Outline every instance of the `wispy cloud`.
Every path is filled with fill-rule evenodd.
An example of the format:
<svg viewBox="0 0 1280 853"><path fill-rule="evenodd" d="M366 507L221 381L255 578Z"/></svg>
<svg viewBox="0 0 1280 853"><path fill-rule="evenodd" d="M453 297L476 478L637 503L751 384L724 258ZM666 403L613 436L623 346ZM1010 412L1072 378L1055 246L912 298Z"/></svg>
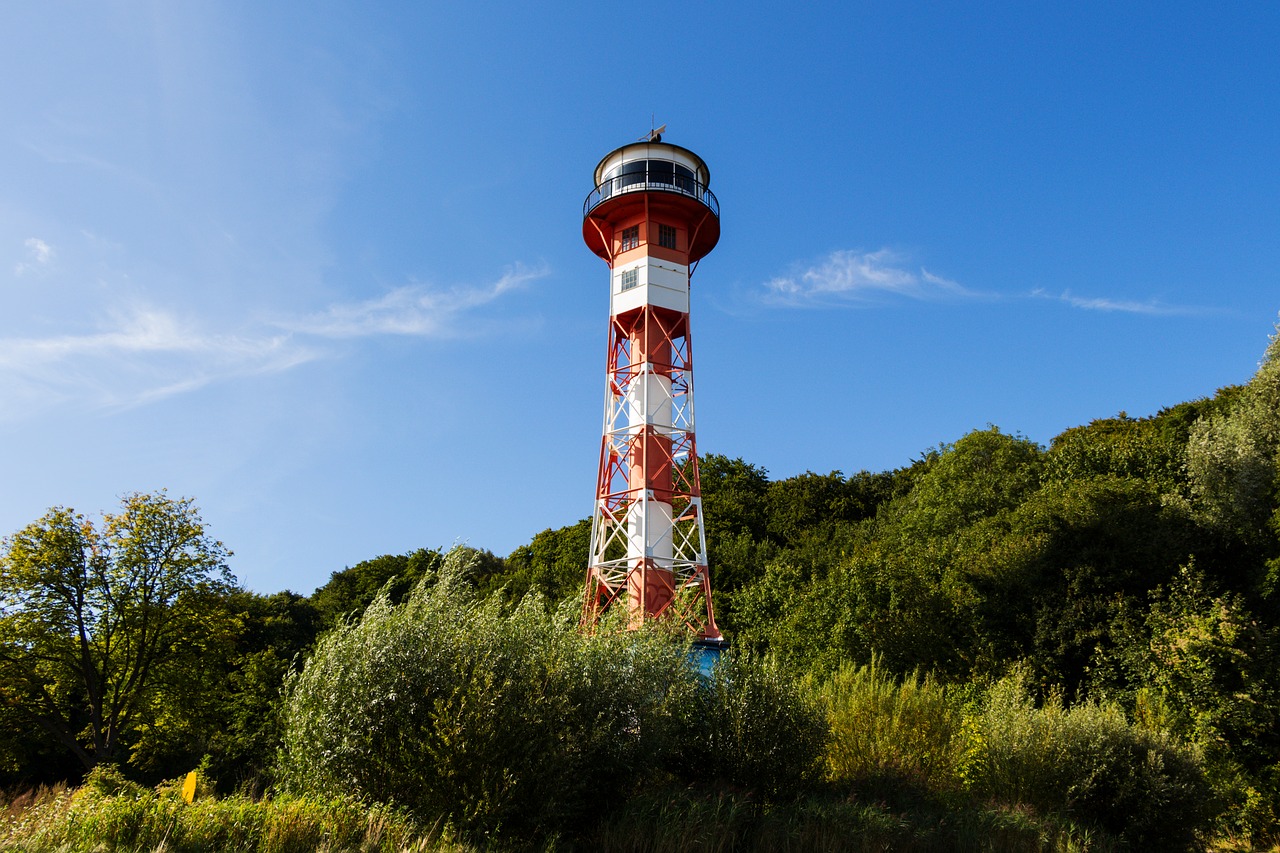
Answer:
<svg viewBox="0 0 1280 853"><path fill-rule="evenodd" d="M772 303L798 306L861 302L886 295L918 299L932 299L946 297L962 297L975 295L955 282L911 265L904 255L887 248L872 252L841 250L833 251L822 261L784 276L775 277L765 283L765 300Z"/></svg>
<svg viewBox="0 0 1280 853"><path fill-rule="evenodd" d="M1156 316L1194 316L1215 313L1215 309L1199 306L1173 305L1154 299L1144 301L1103 297L1079 297L1066 290L1058 295L1053 295L1041 290L1034 290L1032 296L1061 302L1071 307L1084 310L1138 314Z"/></svg>
<svg viewBox="0 0 1280 853"><path fill-rule="evenodd" d="M478 287L462 287L440 290L418 284L399 287L380 297L360 302L332 305L326 311L299 318L280 321L278 325L293 332L327 338L351 338L381 335L399 335L441 337L458 335L461 330L461 314L492 302L504 294L548 274L546 267L530 269L518 265L509 269L494 284Z"/></svg>
<svg viewBox="0 0 1280 853"><path fill-rule="evenodd" d="M326 311L230 333L209 331L202 323L182 318L172 312L139 303L107 314L93 331L40 337L0 337L0 421L17 419L64 402L97 409L129 408L200 389L216 382L285 371L337 352L333 340L392 335L453 338L474 325L471 313L531 280L548 274L544 268L530 269L517 266L489 285L436 290L420 284L398 288L376 299L330 306Z"/></svg>
<svg viewBox="0 0 1280 853"><path fill-rule="evenodd" d="M48 267L54 259L56 254L54 248L42 239L31 237L24 240L25 258L14 266L14 274L19 276Z"/></svg>
<svg viewBox="0 0 1280 853"><path fill-rule="evenodd" d="M967 288L957 282L934 274L922 267L915 267L905 255L888 248L872 252L841 250L833 251L819 262L765 282L760 298L768 304L797 307L864 304L882 298L904 298L918 300L973 298L997 301L1027 297L1023 295L985 293ZM1211 307L1171 304L1158 299L1137 299L1079 296L1068 290L1056 295L1037 289L1028 294L1033 298L1051 300L1079 310L1158 316L1201 316L1219 312Z"/></svg>
<svg viewBox="0 0 1280 853"><path fill-rule="evenodd" d="M126 408L192 390L233 377L283 371L316 358L319 351L285 335L259 336L209 334L165 311L139 306L111 315L96 332L35 338L0 338L0 401L23 400L27 406L0 405L0 419L11 419L59 401L75 401L93 408Z"/></svg>

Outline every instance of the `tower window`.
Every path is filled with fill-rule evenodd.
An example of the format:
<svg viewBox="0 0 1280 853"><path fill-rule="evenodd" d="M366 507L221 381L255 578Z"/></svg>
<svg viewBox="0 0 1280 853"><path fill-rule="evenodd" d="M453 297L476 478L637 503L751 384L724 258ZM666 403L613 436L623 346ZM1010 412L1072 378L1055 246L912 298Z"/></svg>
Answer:
<svg viewBox="0 0 1280 853"><path fill-rule="evenodd" d="M621 277L621 289L625 291L638 286L638 268L632 268L622 272Z"/></svg>
<svg viewBox="0 0 1280 853"><path fill-rule="evenodd" d="M639 225L623 229L621 241L621 250L625 251L639 247Z"/></svg>
<svg viewBox="0 0 1280 853"><path fill-rule="evenodd" d="M676 249L676 229L672 226L659 224L658 244L662 247Z"/></svg>

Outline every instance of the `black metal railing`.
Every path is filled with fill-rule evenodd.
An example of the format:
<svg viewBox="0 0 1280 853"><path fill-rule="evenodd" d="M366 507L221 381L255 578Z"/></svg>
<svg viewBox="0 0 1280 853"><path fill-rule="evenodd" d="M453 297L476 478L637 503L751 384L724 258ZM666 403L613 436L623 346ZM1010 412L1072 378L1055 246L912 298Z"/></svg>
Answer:
<svg viewBox="0 0 1280 853"><path fill-rule="evenodd" d="M587 216L591 210L607 199L625 193L641 191L657 191L678 193L695 199L706 205L718 219L719 215L718 200L708 188L693 178L676 173L671 161L650 160L646 161L633 161L622 167L625 171L607 178L588 195L584 203L583 216Z"/></svg>

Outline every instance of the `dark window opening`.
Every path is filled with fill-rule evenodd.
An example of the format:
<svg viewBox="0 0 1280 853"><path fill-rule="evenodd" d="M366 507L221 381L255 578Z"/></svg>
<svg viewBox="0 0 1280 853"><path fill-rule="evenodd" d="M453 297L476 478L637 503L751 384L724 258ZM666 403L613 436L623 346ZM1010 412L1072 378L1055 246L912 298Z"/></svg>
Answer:
<svg viewBox="0 0 1280 853"><path fill-rule="evenodd" d="M672 226L659 224L658 244L662 247L673 249L677 249L676 234L676 229Z"/></svg>
<svg viewBox="0 0 1280 853"><path fill-rule="evenodd" d="M672 185L683 191L694 192L698 185L695 173L687 167L669 161L653 160L638 160L625 163L610 170L603 176L604 182L610 184L613 189L646 183L653 184Z"/></svg>
<svg viewBox="0 0 1280 853"><path fill-rule="evenodd" d="M621 240L621 251L625 251L639 247L639 225L623 229Z"/></svg>
<svg viewBox="0 0 1280 853"><path fill-rule="evenodd" d="M657 184L672 185L674 181L673 163L667 161L652 160L648 161L648 179L649 183Z"/></svg>
<svg viewBox="0 0 1280 853"><path fill-rule="evenodd" d="M633 161L622 166L618 186L623 187L645 183L645 176L647 161Z"/></svg>
<svg viewBox="0 0 1280 853"><path fill-rule="evenodd" d="M675 176L675 184L678 188L687 192L693 192L695 189L696 181L694 173L689 169L679 165L674 166Z"/></svg>

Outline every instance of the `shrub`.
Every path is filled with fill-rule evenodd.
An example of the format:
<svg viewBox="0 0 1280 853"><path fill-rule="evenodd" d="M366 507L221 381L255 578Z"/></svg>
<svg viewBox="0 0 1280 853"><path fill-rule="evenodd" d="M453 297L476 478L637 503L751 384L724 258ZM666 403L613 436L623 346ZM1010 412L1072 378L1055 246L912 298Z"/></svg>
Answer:
<svg viewBox="0 0 1280 853"><path fill-rule="evenodd" d="M1177 850L1191 847L1210 821L1210 791L1198 756L1163 733L1132 726L1117 706L1086 702L1066 710L1058 696L1051 696L1039 709L1032 704L1023 677L1013 676L994 684L981 708L966 721L966 749L960 772L973 792L1011 804L1024 803L1101 827L1139 849Z"/></svg>
<svg viewBox="0 0 1280 853"><path fill-rule="evenodd" d="M464 551L449 554L438 578L425 577L402 604L394 608L384 595L375 600L360 622L341 626L322 638L304 671L289 684L280 772L285 790L354 794L374 801L401 804L426 823L444 820L472 837L501 835L528 838L552 835L624 797L670 755L685 730L697 685L683 646L659 635L607 633L583 638L569 614L556 618L530 597L508 616L497 599L481 600L459 579L466 571Z"/></svg>
<svg viewBox="0 0 1280 853"><path fill-rule="evenodd" d="M820 709L810 699L795 678L774 659L722 658L702 692L703 709L698 719L703 735L701 750L686 742L685 758L691 757L704 766L713 779L753 793L766 800L798 797L805 792L816 777L826 727Z"/></svg>

